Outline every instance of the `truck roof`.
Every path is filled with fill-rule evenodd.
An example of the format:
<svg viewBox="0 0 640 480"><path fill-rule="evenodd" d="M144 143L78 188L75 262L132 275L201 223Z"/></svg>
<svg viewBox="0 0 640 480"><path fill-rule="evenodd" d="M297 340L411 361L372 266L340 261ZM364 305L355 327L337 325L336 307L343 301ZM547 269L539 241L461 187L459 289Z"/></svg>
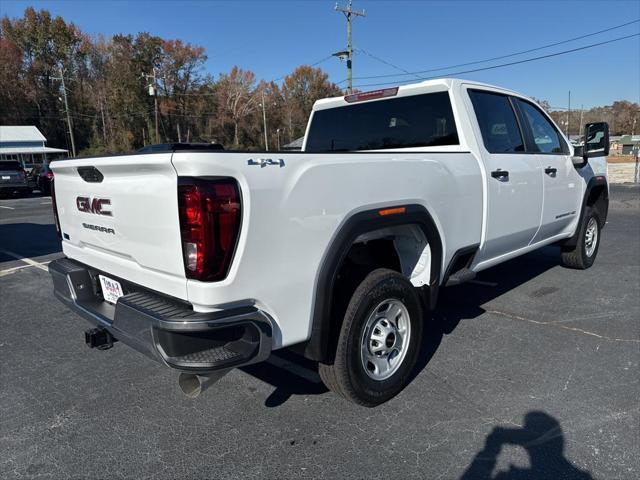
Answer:
<svg viewBox="0 0 640 480"><path fill-rule="evenodd" d="M523 95L505 88L479 82L469 80L453 78L439 78L403 85L396 87L388 87L374 91L384 90L398 88L396 96L413 95L432 91L445 90L449 90L462 84L467 84L501 91L512 95L523 96ZM334 97L317 100L313 107L313 111L349 105L350 103L345 100L345 96Z"/></svg>

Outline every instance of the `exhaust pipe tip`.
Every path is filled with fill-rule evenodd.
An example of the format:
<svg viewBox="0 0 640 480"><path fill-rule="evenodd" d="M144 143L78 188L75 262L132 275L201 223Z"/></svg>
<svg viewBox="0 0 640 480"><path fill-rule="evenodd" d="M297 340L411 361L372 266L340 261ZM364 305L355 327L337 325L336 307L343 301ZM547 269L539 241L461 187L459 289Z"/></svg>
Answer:
<svg viewBox="0 0 640 480"><path fill-rule="evenodd" d="M192 398L197 398L202 392L202 383L198 375L191 374L185 373L179 373L178 383L181 390L187 397Z"/></svg>
<svg viewBox="0 0 640 480"><path fill-rule="evenodd" d="M196 398L208 388L219 380L231 370L229 368L205 375L199 375L188 373L180 373L178 379L178 384L182 392L189 398Z"/></svg>

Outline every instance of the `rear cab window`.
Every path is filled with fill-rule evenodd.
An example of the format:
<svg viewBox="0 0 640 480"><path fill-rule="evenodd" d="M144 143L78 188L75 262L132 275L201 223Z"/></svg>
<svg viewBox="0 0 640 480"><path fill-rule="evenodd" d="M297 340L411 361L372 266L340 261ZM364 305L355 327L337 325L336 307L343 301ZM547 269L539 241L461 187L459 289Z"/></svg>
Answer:
<svg viewBox="0 0 640 480"><path fill-rule="evenodd" d="M315 152L374 150L453 145L460 145L449 95L447 91L417 95L413 95L319 110L314 112L307 136L305 151Z"/></svg>

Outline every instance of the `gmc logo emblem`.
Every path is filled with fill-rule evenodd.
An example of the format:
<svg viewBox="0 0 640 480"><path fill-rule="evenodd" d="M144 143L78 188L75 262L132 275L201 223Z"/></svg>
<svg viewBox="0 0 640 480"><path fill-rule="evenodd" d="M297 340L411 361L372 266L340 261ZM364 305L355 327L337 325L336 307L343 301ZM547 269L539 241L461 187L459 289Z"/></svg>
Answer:
<svg viewBox="0 0 640 480"><path fill-rule="evenodd" d="M83 197L78 196L76 200L76 204L79 211L89 213L98 214L96 215L112 216L112 212L105 208L111 205L110 199L106 199Z"/></svg>

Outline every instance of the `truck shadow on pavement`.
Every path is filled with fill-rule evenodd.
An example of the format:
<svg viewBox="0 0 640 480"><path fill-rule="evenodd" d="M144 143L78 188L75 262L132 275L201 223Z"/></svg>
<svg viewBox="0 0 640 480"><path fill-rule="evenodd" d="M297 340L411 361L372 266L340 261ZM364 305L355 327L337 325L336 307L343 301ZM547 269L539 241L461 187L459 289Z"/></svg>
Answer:
<svg viewBox="0 0 640 480"><path fill-rule="evenodd" d="M13 223L9 224L0 224L0 263L17 259L13 256L8 254L9 252L21 258L30 258L37 257L59 252L61 251L61 244L57 236L56 230L54 224L20 223Z"/></svg>
<svg viewBox="0 0 640 480"><path fill-rule="evenodd" d="M560 266L560 256L557 247L547 247L507 262L481 273L478 278L481 284L469 283L441 290L438 306L426 324L421 352L412 376L411 381L424 369L436 352L444 336L452 333L461 321L476 318L485 313L483 305L552 268ZM241 368L241 370L276 388L265 401L266 407L278 407L285 403L294 395L317 395L326 393L328 389L322 383L317 373L317 365L285 349L273 354L269 361Z"/></svg>
<svg viewBox="0 0 640 480"><path fill-rule="evenodd" d="M514 259L479 273L476 279L477 283L473 282L441 289L436 309L431 314L431 318L426 320L422 349L413 375L412 380L424 369L436 352L444 336L452 334L459 324L463 321L477 318L485 313L484 305L553 268L560 266L560 253L558 247L546 247Z"/></svg>
<svg viewBox="0 0 640 480"><path fill-rule="evenodd" d="M322 382L317 372L317 364L287 351L277 351L268 361L244 367L240 370L276 388L265 400L265 406L270 408L280 406L287 402L293 395L319 395L329 391Z"/></svg>
<svg viewBox="0 0 640 480"><path fill-rule="evenodd" d="M490 434L486 438L484 448L477 453L460 480L518 480L522 479L535 480L557 479L574 480L589 480L593 478L589 472L581 470L572 464L564 455L564 449L565 439L559 422L553 417L543 411L530 411L525 415L523 427L513 428L494 427ZM529 458L529 467L521 468L511 464L507 470L501 470L494 473L502 448L510 445L524 448Z"/></svg>

